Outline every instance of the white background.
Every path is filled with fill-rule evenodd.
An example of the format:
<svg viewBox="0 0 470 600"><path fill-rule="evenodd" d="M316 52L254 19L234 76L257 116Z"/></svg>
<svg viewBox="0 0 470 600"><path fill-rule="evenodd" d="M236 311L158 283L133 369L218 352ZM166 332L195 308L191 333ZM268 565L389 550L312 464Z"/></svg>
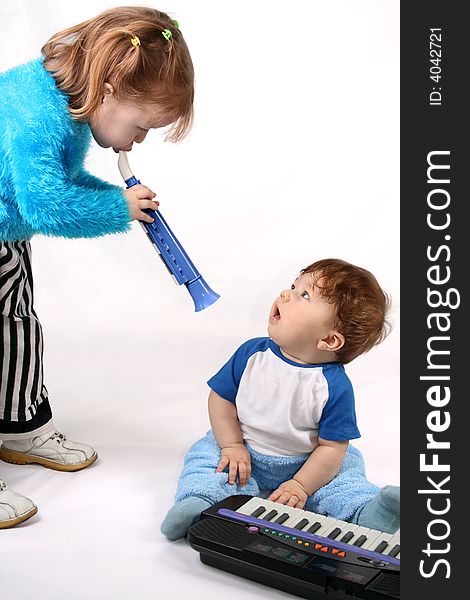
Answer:
<svg viewBox="0 0 470 600"><path fill-rule="evenodd" d="M58 428L71 438L95 445L100 458L89 470L67 475L37 467L0 464L0 475L14 489L32 498L39 507L38 515L20 527L0 532L0 586L2 597L23 600L37 594L55 600L158 598L171 593L173 598L206 598L282 598L284 594L204 566L185 540L170 544L159 532L159 525L172 502L184 452L207 428L207 380L247 338L266 335L267 314L273 300L306 265L320 258L339 257L371 270L392 298L392 332L383 344L346 366L356 392L358 423L363 437L355 443L365 455L368 478L380 486L399 482L399 0L281 1L163 0L155 6L177 19L190 49L196 72L195 126L189 138L179 145L164 143L162 134L155 131L128 155L134 174L158 193L163 215L210 286L222 296L219 302L197 314L185 288L176 286L136 222L131 233L93 240L33 239L36 307L45 331L45 375ZM54 33L118 4L110 1L1 0L0 71L38 56L43 43ZM120 185L116 154L92 145L87 166L92 173Z"/></svg>

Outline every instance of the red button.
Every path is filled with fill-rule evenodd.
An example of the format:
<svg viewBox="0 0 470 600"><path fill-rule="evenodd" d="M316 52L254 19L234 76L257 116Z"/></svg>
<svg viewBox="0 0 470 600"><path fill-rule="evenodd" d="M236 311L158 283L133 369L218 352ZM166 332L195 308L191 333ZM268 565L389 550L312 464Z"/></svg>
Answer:
<svg viewBox="0 0 470 600"><path fill-rule="evenodd" d="M328 548L329 547L325 546L321 548L321 551L324 552L328 552Z"/></svg>
<svg viewBox="0 0 470 600"><path fill-rule="evenodd" d="M345 557L346 553L343 551L341 552L339 552L338 555L340 557Z"/></svg>
<svg viewBox="0 0 470 600"><path fill-rule="evenodd" d="M339 553L339 549L335 548L332 549L332 554L335 555Z"/></svg>
<svg viewBox="0 0 470 600"><path fill-rule="evenodd" d="M317 548L317 550L322 548L322 544L316 543L314 547L316 550Z"/></svg>

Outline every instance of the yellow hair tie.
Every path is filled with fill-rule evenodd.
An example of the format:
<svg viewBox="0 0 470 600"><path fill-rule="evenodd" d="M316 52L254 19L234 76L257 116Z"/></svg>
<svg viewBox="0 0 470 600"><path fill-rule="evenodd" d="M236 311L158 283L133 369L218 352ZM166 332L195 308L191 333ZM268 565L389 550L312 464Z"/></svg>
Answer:
<svg viewBox="0 0 470 600"><path fill-rule="evenodd" d="M134 46L135 47L140 46L141 44L139 37L137 35L133 35L135 36L131 38L131 42Z"/></svg>

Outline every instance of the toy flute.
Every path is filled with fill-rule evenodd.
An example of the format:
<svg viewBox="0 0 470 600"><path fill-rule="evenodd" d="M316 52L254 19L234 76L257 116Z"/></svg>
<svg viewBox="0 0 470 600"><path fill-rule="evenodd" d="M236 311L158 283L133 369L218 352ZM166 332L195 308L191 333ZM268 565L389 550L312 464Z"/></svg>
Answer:
<svg viewBox="0 0 470 600"><path fill-rule="evenodd" d="M193 300L196 312L205 309L216 301L220 296L212 290L194 265L163 217L160 211L154 211L146 208L145 212L155 220L151 223L140 221L140 222L150 241L159 254L165 265L174 279L177 285L185 285ZM128 189L133 186L141 183L133 174L130 168L126 151L120 151L118 162L119 170Z"/></svg>

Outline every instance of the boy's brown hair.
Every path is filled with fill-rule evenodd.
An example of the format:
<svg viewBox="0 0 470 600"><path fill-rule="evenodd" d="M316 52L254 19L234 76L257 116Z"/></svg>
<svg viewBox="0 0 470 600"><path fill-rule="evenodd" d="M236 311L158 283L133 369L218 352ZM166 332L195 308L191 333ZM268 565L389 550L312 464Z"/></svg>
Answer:
<svg viewBox="0 0 470 600"><path fill-rule="evenodd" d="M334 305L334 322L333 327L345 337L345 343L341 349L336 352L339 362L346 364L384 340L390 330L390 325L387 319L387 314L390 308L390 298L382 289L373 275L368 271L339 259L322 259L301 270L301 274L312 274L312 282L329 302Z"/></svg>
<svg viewBox="0 0 470 600"><path fill-rule="evenodd" d="M125 6L107 10L95 17L53 35L42 48L45 68L51 73L60 89L69 96L69 110L74 119L87 122L101 103L104 82L108 82L113 86L118 100L144 104L154 104L167 113L173 123L166 138L171 141L180 141L190 129L193 120L194 74L193 66L189 51L177 24L167 14L151 8L135 6Z"/></svg>

